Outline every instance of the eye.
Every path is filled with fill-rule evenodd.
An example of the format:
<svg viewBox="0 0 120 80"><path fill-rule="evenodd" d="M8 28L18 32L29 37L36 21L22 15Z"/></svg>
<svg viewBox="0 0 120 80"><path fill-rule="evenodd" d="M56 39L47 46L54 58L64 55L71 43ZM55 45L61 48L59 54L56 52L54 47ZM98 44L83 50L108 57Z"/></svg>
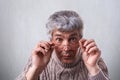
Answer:
<svg viewBox="0 0 120 80"><path fill-rule="evenodd" d="M75 37L73 37L68 40L71 42L76 42L77 40L77 38Z"/></svg>
<svg viewBox="0 0 120 80"><path fill-rule="evenodd" d="M61 38L56 38L56 42L62 42L64 40Z"/></svg>

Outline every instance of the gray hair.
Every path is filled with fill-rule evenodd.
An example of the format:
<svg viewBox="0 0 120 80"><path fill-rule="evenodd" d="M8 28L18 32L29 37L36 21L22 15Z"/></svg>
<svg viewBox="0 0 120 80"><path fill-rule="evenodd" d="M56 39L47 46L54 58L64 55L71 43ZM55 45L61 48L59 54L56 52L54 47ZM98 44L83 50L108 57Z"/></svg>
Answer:
<svg viewBox="0 0 120 80"><path fill-rule="evenodd" d="M66 32L75 30L79 30L80 32L81 37L82 35L83 23L79 15L74 11L70 11L64 10L66 11L62 11L56 12L50 16L46 25L46 27L48 31L48 33L51 35L49 35L51 38L54 29L58 29L60 31Z"/></svg>

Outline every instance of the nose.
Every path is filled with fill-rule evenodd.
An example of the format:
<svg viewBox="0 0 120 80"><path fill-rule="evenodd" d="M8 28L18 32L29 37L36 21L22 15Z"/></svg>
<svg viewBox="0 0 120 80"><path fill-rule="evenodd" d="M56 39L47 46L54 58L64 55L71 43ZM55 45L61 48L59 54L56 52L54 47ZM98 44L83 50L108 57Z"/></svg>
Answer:
<svg viewBox="0 0 120 80"><path fill-rule="evenodd" d="M70 47L68 46L64 46L63 49L65 51L69 51L70 49Z"/></svg>
<svg viewBox="0 0 120 80"><path fill-rule="evenodd" d="M66 40L64 41L63 42L63 50L66 51L70 50L70 46L68 41Z"/></svg>

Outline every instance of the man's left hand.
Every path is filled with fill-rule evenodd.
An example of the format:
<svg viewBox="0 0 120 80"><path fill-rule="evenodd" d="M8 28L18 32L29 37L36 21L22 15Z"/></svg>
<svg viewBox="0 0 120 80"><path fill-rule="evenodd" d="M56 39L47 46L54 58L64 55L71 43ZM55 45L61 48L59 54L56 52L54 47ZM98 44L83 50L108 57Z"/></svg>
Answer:
<svg viewBox="0 0 120 80"><path fill-rule="evenodd" d="M92 39L88 40L84 39L81 39L79 42L81 50L82 50L82 57L85 64L88 70L91 75L95 75L99 72L99 68L97 63L100 57L101 53L101 52L97 46L94 40Z"/></svg>

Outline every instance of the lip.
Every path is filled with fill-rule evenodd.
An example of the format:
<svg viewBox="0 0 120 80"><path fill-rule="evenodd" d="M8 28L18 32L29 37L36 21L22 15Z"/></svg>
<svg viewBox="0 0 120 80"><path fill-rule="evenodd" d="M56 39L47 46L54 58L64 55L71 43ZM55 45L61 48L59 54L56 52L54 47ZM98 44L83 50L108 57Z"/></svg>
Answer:
<svg viewBox="0 0 120 80"><path fill-rule="evenodd" d="M71 56L69 55L64 55L63 58L66 59L71 59Z"/></svg>
<svg viewBox="0 0 120 80"><path fill-rule="evenodd" d="M72 57L68 54L64 54L63 57Z"/></svg>

